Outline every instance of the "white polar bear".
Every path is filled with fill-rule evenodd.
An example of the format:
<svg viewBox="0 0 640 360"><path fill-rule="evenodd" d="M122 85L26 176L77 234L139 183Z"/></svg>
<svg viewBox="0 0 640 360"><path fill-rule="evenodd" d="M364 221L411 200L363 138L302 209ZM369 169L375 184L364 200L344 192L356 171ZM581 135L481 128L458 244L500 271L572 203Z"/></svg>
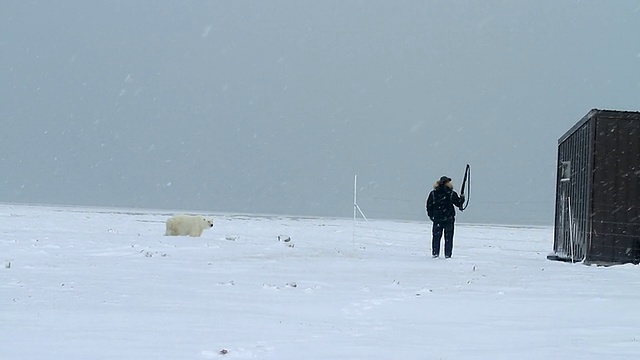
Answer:
<svg viewBox="0 0 640 360"><path fill-rule="evenodd" d="M186 236L197 237L201 236L204 230L214 227L214 220L206 218L202 216L188 215L176 215L166 220L166 229L165 236Z"/></svg>

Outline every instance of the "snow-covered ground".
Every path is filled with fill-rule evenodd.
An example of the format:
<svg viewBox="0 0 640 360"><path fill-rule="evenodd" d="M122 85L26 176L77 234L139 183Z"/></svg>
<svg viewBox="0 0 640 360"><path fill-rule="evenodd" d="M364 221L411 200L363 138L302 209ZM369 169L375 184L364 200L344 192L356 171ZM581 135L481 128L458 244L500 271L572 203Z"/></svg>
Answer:
<svg viewBox="0 0 640 360"><path fill-rule="evenodd" d="M199 238L163 236L166 213L140 210L0 205L0 359L453 359L632 359L640 355L640 274L637 266L593 267L545 260L552 247L552 228L537 228L457 225L454 254L449 260L429 258L429 224L386 221L353 222L347 219L317 219L215 215L217 225ZM277 241L280 234L291 237L291 242Z"/></svg>

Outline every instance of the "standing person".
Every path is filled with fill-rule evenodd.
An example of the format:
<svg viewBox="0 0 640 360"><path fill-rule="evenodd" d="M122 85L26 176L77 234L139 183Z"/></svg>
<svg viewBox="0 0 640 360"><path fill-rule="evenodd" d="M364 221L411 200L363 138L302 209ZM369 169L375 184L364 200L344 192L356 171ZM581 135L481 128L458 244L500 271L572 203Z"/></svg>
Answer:
<svg viewBox="0 0 640 360"><path fill-rule="evenodd" d="M440 251L440 243L444 231L445 245L444 253L446 259L452 256L455 217L455 206L461 209L465 200L464 195L460 196L453 190L453 185L450 178L446 176L442 176L434 185L434 189L429 194L426 204L426 210L429 217L433 223L432 234L432 256L435 258L439 257Z"/></svg>

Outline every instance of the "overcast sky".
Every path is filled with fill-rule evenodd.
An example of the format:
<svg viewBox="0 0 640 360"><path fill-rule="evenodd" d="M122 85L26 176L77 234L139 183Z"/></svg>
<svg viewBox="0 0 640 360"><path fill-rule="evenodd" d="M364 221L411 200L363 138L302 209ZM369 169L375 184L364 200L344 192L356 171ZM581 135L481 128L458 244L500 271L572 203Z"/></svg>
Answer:
<svg viewBox="0 0 640 360"><path fill-rule="evenodd" d="M437 177L449 175L459 189L466 163L473 170L470 207L457 218L461 222L548 224L553 222L557 139L592 108L640 110L640 1L632 1L192 1L185 0L39 1L5 0L0 3L0 202L16 202L129 207L194 211L335 216L352 216L354 174L359 176L358 202L367 217L424 220L424 200Z"/></svg>

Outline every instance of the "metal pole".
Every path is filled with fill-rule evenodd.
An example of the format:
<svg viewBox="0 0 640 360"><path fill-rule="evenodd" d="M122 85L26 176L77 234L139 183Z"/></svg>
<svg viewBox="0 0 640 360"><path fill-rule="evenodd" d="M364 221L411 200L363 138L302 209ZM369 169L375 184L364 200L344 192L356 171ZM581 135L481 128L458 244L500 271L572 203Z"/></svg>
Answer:
<svg viewBox="0 0 640 360"><path fill-rule="evenodd" d="M355 242L355 229L356 225L357 207L357 175L354 175L354 185L353 206L353 214L352 235L352 242Z"/></svg>
<svg viewBox="0 0 640 360"><path fill-rule="evenodd" d="M356 219L357 213L357 175L354 175L354 186L353 205L353 214L354 224Z"/></svg>
<svg viewBox="0 0 640 360"><path fill-rule="evenodd" d="M354 180L354 226L355 228L355 223L358 211L360 214L364 219L364 220L368 222L368 220L361 209L357 203L357 175L355 175Z"/></svg>

